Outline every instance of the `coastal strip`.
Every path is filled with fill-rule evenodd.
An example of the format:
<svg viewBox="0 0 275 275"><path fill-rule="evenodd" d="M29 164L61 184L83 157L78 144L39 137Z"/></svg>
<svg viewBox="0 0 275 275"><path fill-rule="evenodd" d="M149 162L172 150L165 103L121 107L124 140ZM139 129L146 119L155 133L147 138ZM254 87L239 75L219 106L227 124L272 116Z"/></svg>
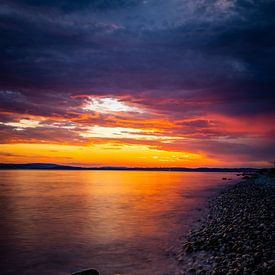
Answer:
<svg viewBox="0 0 275 275"><path fill-rule="evenodd" d="M274 221L275 181L275 172L273 168L269 170L263 171L244 177L244 181L228 187L223 191L211 202L208 214L199 227L190 232L173 255L178 263L181 270L181 274L207 274L216 275L220 274L235 275L241 274L245 275L270 274L275 274L274 247L274 233L275 225Z"/></svg>

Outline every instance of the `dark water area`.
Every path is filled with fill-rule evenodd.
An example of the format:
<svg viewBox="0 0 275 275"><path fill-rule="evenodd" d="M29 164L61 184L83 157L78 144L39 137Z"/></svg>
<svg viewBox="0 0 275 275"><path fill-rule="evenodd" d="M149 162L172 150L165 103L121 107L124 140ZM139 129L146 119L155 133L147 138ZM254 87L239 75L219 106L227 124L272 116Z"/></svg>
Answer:
<svg viewBox="0 0 275 275"><path fill-rule="evenodd" d="M225 186L234 182L222 181L222 177L235 177L232 173L165 172L123 171L62 171L6 170L0 172L0 274L69 274L80 269L91 267L98 269L103 275L120 274L177 274L177 265L166 255L165 250L174 243L182 235L189 231L192 225L206 206L207 200Z"/></svg>

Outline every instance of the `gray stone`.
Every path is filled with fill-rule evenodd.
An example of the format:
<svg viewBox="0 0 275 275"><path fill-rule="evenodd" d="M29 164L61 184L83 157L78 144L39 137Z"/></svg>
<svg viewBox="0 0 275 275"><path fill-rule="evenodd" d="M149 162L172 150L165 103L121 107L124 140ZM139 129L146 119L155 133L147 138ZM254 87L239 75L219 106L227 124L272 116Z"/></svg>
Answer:
<svg viewBox="0 0 275 275"><path fill-rule="evenodd" d="M99 275L99 272L95 269L94 269L90 268L92 269L87 269L75 272L76 273L72 273L72 275Z"/></svg>

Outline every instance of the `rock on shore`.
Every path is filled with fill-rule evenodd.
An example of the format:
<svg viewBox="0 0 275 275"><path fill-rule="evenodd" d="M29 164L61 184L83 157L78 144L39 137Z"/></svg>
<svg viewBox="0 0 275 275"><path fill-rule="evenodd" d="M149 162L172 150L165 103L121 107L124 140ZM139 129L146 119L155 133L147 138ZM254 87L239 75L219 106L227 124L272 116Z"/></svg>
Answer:
<svg viewBox="0 0 275 275"><path fill-rule="evenodd" d="M274 218L274 207L275 189L274 178L272 179L267 175L258 175L228 188L219 195L211 204L208 216L198 229L191 232L182 244L180 250L177 251L175 256L182 270L182 274L225 274L229 275L236 274L252 275L263 274L275 274L274 248L274 231L275 227Z"/></svg>

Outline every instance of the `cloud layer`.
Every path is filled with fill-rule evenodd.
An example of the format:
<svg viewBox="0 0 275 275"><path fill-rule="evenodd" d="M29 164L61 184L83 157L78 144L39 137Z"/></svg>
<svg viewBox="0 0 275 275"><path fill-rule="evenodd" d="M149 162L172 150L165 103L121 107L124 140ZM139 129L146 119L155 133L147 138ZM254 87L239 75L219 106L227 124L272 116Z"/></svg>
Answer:
<svg viewBox="0 0 275 275"><path fill-rule="evenodd" d="M107 142L129 144L140 144L163 150L196 153L221 161L239 159L248 164L271 163L275 154L274 134L275 110L274 46L275 36L274 1L264 0L155 0L57 1L10 0L0 2L0 59L0 124L1 143L47 143L88 145ZM100 138L86 132L96 126L113 128L109 138L104 135ZM99 102L109 102L117 102L118 110L102 106ZM114 135L116 128L125 128L125 133ZM126 129L138 130L130 139ZM97 102L96 107L87 108L87 102ZM144 134L152 137L152 130L155 138L144 138Z"/></svg>

